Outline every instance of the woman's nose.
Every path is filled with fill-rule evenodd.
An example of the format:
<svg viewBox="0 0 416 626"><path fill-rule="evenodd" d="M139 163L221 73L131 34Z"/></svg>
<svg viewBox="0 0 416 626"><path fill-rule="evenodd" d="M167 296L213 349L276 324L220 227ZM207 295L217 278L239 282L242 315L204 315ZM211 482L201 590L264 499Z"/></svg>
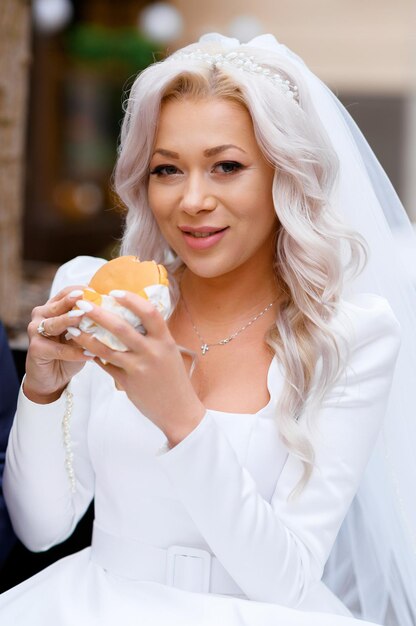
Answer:
<svg viewBox="0 0 416 626"><path fill-rule="evenodd" d="M195 175L189 177L184 186L181 202L181 209L190 214L196 214L202 211L211 211L215 209L217 205L216 199L206 181L204 181L202 176Z"/></svg>

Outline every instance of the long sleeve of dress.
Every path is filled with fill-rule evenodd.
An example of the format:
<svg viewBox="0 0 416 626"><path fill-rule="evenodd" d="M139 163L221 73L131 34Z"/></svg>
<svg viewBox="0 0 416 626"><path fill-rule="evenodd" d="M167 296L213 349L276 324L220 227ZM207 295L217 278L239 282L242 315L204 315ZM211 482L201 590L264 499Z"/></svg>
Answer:
<svg viewBox="0 0 416 626"><path fill-rule="evenodd" d="M239 461L225 433L209 410L195 430L177 446L159 457L159 463L169 478L175 491L213 552L249 599L295 606L299 604L313 584L320 580L324 566L340 526L355 493L379 433L387 401L400 341L398 324L385 300L377 296L367 295L363 306L348 305L347 309L350 356L341 376L327 394L319 413L315 416L313 441L315 462L312 476L300 496L293 500L287 499L302 474L301 462L290 453L277 482L271 501L266 501L259 493L254 479Z"/></svg>
<svg viewBox="0 0 416 626"><path fill-rule="evenodd" d="M23 543L33 551L45 550L70 536L92 499L94 488L94 473L89 459L87 437L91 390L90 375L91 364L86 364L82 372L73 379L67 389L57 401L46 405L40 405L30 401L20 389L16 414L9 441L3 483L4 493L14 530ZM85 284L105 260L89 257L79 257L59 268L51 289L52 296L68 285ZM77 400L72 409L68 405L68 392L76 395ZM65 413L68 417L67 432L65 437Z"/></svg>
<svg viewBox="0 0 416 626"><path fill-rule="evenodd" d="M70 536L92 499L94 483L94 476L88 458L86 446L88 407L89 403L87 380L77 380L67 388L72 393L76 387L77 401L71 416L71 437L70 446L65 442L64 429L64 417L68 407L67 391L57 401L47 405L40 405L32 402L20 391L16 416L9 441L4 478L4 493L15 533L30 550L37 551L46 550Z"/></svg>

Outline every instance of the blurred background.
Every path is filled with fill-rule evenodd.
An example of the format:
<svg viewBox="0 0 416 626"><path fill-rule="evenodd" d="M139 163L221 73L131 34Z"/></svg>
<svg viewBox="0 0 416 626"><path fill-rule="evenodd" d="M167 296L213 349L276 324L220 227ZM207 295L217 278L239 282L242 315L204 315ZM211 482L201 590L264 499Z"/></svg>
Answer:
<svg viewBox="0 0 416 626"><path fill-rule="evenodd" d="M271 0L172 0L168 2L125 0L0 0L0 318L5 324L20 378L24 369L27 325L32 307L47 300L50 283L58 265L79 254L114 257L123 225L123 211L112 191L111 181L121 120L123 98L136 74L151 62L213 30L244 41L268 31L303 57L310 67L337 93L361 128L399 193L411 220L416 224L416 0ZM18 543L0 577L0 591L8 588L64 554L89 544L92 509L68 543L31 558ZM413 266L416 285L416 261Z"/></svg>

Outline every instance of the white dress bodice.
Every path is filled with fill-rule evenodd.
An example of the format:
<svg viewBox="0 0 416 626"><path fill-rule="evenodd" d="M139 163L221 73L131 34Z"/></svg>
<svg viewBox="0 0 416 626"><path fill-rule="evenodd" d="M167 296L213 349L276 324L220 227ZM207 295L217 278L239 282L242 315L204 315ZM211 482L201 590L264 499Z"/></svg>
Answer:
<svg viewBox="0 0 416 626"><path fill-rule="evenodd" d="M62 418L68 413L67 393L51 405L35 405L21 394L16 420L11 435L4 481L5 493L16 532L31 549L42 550L68 537L94 496L96 525L114 539L164 549L176 544L210 552L241 592L232 601L250 603L251 609L239 608L246 621L230 618L223 624L289 624L295 606L302 614L293 624L311 626L327 624L320 612L347 614L340 601L330 594L320 582L325 562L354 495L379 432L399 345L399 327L385 299L367 293L341 305L333 324L345 337L344 367L313 418L312 441L316 460L311 478L297 499L289 498L302 475L302 462L285 447L278 430L277 405L285 374L275 357L268 370L269 403L256 414L233 414L208 409L202 421L180 444L167 451L164 434L131 403L124 392L117 390L111 377L91 362L72 380L69 388L73 398L69 440L62 437ZM124 578L93 564L106 579L89 565L81 570L95 589L108 595L106 612L98 612L106 625L117 601L114 585ZM23 595L36 604L36 584L28 582L5 594L5 615L13 617ZM125 606L139 614L144 603L144 581L126 582L123 591L129 596ZM82 553L56 565L63 580L80 575L80 566L87 557ZM76 260L61 269L53 289L80 282ZM177 623L186 624L187 609L194 604L196 593L188 603L179 593ZM51 593L61 583L46 572L41 575L42 585L50 585ZM81 624L94 623L94 609L84 607ZM347 624L356 622L352 618L331 616L330 625ZM0 624L16 626L14 621L3 621L2 601L0 597ZM146 624L161 624L156 611ZM169 592L162 583L160 590L161 603ZM59 588L62 595L70 603L69 592ZM91 274L96 267L96 259L90 265ZM255 614L254 605L263 606Z"/></svg>

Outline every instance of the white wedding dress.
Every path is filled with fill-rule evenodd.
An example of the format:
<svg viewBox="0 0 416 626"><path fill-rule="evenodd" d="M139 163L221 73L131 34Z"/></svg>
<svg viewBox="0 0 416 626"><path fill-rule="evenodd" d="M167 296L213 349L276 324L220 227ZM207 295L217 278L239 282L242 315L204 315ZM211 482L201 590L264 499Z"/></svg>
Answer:
<svg viewBox="0 0 416 626"><path fill-rule="evenodd" d="M0 596L0 626L209 626L356 626L366 624L353 618L341 603L321 582L323 568L376 441L383 417L400 342L398 325L385 299L367 293L343 302L332 324L346 337L350 353L344 371L323 401L312 437L317 463L309 483L297 500L287 500L301 473L301 463L285 449L276 429L275 410L284 375L275 357L268 372L269 403L256 414L234 414L209 409L199 426L174 449L166 450L164 434L134 407L124 392L116 390L112 379L92 362L69 384L74 404L69 422L68 393L50 405L35 405L21 394L9 445L4 488L17 536L32 550L44 550L68 537L94 496L96 502L93 546L63 559ZM85 283L103 261L84 256L61 267L53 287L55 292L68 284Z"/></svg>

